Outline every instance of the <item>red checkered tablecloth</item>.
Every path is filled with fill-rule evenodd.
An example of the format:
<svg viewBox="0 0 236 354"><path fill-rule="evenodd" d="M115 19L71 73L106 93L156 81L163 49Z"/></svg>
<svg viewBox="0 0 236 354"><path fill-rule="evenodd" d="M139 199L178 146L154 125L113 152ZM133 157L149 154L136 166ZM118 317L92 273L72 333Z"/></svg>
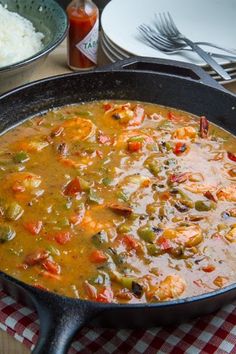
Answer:
<svg viewBox="0 0 236 354"><path fill-rule="evenodd" d="M226 306L214 315L204 317L181 325L164 328L159 327L146 330L118 330L88 327L81 330L78 334L68 354L73 354L77 353L86 354L94 353L101 354L117 354L130 353L135 354L148 353L146 354L167 353L177 354L186 353L190 354L205 353L214 353L221 354L236 353L236 302ZM0 287L0 328L7 332L29 348L32 349L37 340L39 328L39 324L36 313L30 309L17 303L10 297L3 292Z"/></svg>

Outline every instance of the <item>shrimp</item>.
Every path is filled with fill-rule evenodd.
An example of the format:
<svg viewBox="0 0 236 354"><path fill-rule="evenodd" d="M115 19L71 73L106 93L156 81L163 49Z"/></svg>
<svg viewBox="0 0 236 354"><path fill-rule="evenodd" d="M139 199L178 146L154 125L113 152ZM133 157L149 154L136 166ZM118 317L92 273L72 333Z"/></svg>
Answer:
<svg viewBox="0 0 236 354"><path fill-rule="evenodd" d="M130 130L128 131L123 132L125 133L120 134L117 140L116 145L118 148L122 148L126 147L128 140L136 137L139 138L148 143L152 143L154 141L153 138L144 133L139 130Z"/></svg>
<svg viewBox="0 0 236 354"><path fill-rule="evenodd" d="M106 110L105 114L110 114L113 119L117 120L121 124L129 126L127 127L140 126L144 120L145 116L145 112L144 108L140 105L138 104L134 107L132 108L130 103L126 103L128 104L120 104L122 105L116 104L111 106L109 105L105 105L105 110Z"/></svg>
<svg viewBox="0 0 236 354"><path fill-rule="evenodd" d="M8 189L8 188L12 189L13 192L26 192L24 191L30 192L35 190L40 186L41 182L41 177L33 173L25 172L15 172L17 173L12 173L7 176L6 179L4 187Z"/></svg>
<svg viewBox="0 0 236 354"><path fill-rule="evenodd" d="M202 242L203 238L202 231L199 225L198 225L192 224L194 225L184 226L180 226L175 229L166 229L163 234L162 237L173 240L178 244L182 244L186 247L192 247L197 245Z"/></svg>
<svg viewBox="0 0 236 354"><path fill-rule="evenodd" d="M228 186L223 188L219 189L216 194L218 199L224 201L232 202L236 202L236 185L231 184L231 185Z"/></svg>
<svg viewBox="0 0 236 354"><path fill-rule="evenodd" d="M93 157L85 157L81 158L77 161L74 160L70 158L59 157L58 160L61 163L65 166L68 167L81 168L81 169L86 167L92 164Z"/></svg>
<svg viewBox="0 0 236 354"><path fill-rule="evenodd" d="M195 138L197 134L196 130L192 127L190 126L186 126L188 127L183 127L179 128L172 133L172 137L175 139L185 140L189 139L193 139Z"/></svg>
<svg viewBox="0 0 236 354"><path fill-rule="evenodd" d="M162 301L174 299L180 297L180 295L184 292L186 288L186 284L185 280L178 275L169 275L163 280L147 294L148 300L157 299L160 301Z"/></svg>
<svg viewBox="0 0 236 354"><path fill-rule="evenodd" d="M212 185L207 184L191 183L183 186L185 187L184 188L193 193L198 194L203 194L209 191L211 193L215 191L216 187Z"/></svg>
<svg viewBox="0 0 236 354"><path fill-rule="evenodd" d="M111 114L113 118L118 120L122 120L122 122L127 121L128 121L133 118L134 114L133 110L131 108L131 104L129 103L125 103L127 104L116 104L112 105L109 109L106 110L105 114Z"/></svg>
<svg viewBox="0 0 236 354"><path fill-rule="evenodd" d="M65 121L62 125L61 128L63 128L63 133L66 138L71 141L83 141L95 136L96 130L97 129L94 123L93 124L90 120L78 117Z"/></svg>
<svg viewBox="0 0 236 354"><path fill-rule="evenodd" d="M229 214L230 217L236 217L236 208L234 208L226 210L226 213Z"/></svg>
<svg viewBox="0 0 236 354"><path fill-rule="evenodd" d="M33 140L26 140L18 142L16 145L17 150L22 150L26 152L37 152L41 151L46 147L50 144L49 143L41 138L37 138Z"/></svg>
<svg viewBox="0 0 236 354"><path fill-rule="evenodd" d="M92 209L87 211L86 211L82 221L79 225L80 228L85 230L87 234L88 233L91 234L95 234L106 228L109 228L111 225L111 223L109 222L98 221L94 212L96 209L100 209L104 207L102 206L97 206Z"/></svg>

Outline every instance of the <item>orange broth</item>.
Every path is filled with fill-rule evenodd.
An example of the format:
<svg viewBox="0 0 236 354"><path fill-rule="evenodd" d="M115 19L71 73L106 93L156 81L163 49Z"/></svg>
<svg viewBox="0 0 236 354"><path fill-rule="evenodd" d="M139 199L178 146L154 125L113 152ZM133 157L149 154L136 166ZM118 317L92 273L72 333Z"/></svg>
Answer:
<svg viewBox="0 0 236 354"><path fill-rule="evenodd" d="M236 144L235 137L207 121L205 117L198 118L188 113L153 104L136 102L106 101L86 103L59 108L33 118L3 134L0 141L0 269L8 274L29 284L67 296L103 302L136 303L155 302L196 295L215 290L235 282L236 238Z"/></svg>

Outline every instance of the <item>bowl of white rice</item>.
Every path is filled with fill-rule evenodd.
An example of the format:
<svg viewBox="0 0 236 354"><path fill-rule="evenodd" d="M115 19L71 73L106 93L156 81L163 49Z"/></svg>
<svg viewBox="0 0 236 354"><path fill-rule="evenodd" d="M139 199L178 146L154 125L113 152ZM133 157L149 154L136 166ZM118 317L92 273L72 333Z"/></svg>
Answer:
<svg viewBox="0 0 236 354"><path fill-rule="evenodd" d="M30 80L33 73L46 58L48 54L60 44L66 35L68 27L68 20L65 12L55 0L0 0L0 93L6 92L12 88L23 84Z"/></svg>

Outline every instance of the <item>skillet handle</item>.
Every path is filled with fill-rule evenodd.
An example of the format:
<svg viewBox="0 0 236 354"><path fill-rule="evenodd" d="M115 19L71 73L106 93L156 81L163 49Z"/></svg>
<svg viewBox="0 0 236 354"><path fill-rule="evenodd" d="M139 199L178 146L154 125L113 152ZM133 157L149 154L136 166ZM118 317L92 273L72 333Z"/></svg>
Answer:
<svg viewBox="0 0 236 354"><path fill-rule="evenodd" d="M227 90L216 81L200 67L196 65L182 62L178 61L162 59L143 57L132 57L127 59L118 61L112 64L106 65L105 69L114 71L119 70L145 71L158 73L163 74L185 78L189 80L203 83L217 89L227 92ZM104 66L103 68L97 70L97 71L104 70Z"/></svg>
<svg viewBox="0 0 236 354"><path fill-rule="evenodd" d="M40 329L39 338L33 351L32 354L66 354L73 338L79 329L80 329L91 319L101 312L101 308L94 303L86 301L69 299L42 291L39 298L37 293L37 297L33 296L33 301L39 316L40 324Z"/></svg>

